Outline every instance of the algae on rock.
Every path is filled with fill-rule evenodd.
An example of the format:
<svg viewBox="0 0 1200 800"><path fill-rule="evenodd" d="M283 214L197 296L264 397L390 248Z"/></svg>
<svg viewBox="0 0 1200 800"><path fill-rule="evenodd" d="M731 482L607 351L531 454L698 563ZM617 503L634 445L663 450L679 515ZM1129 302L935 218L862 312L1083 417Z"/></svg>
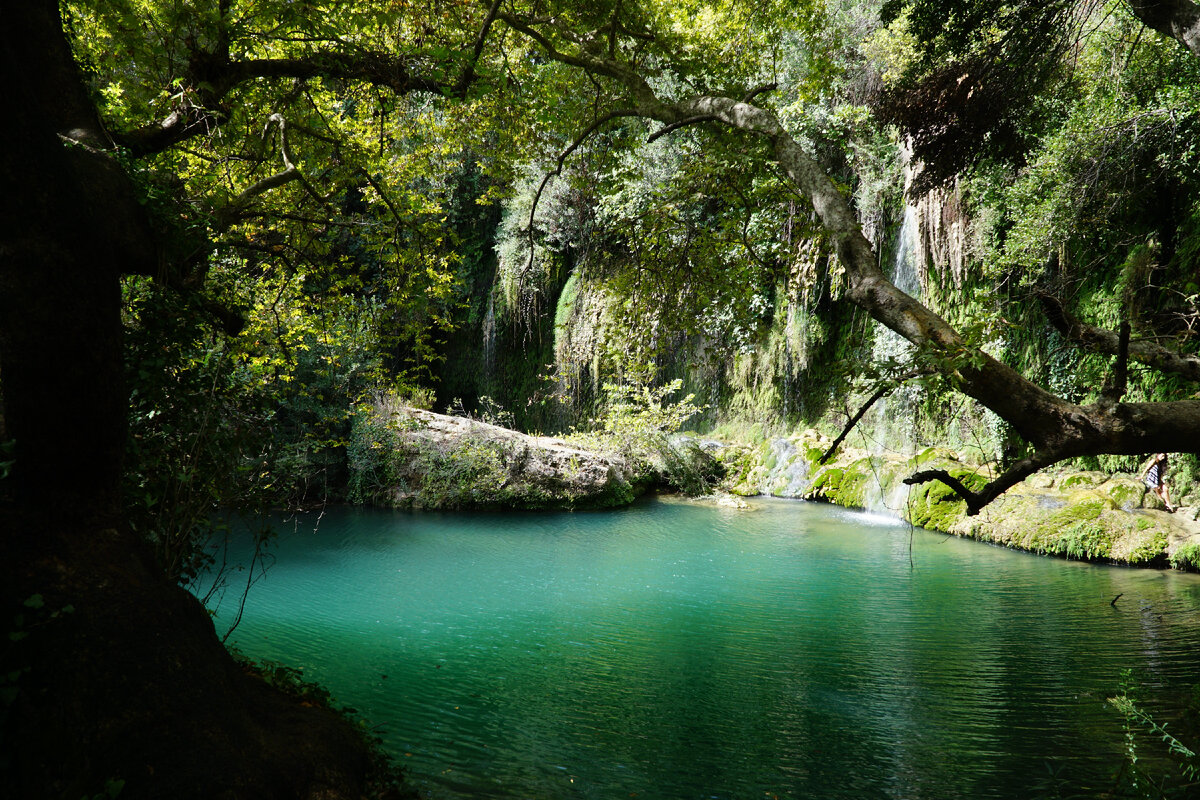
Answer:
<svg viewBox="0 0 1200 800"><path fill-rule="evenodd" d="M966 504L940 481L911 486L903 500L885 506L901 518L923 528L1039 553L1075 559L1135 564L1168 564L1181 568L1200 567L1200 526L1189 513L1169 514L1160 510L1161 503L1132 476L1087 471L1036 475L1014 487L974 518L966 515ZM909 457L875 454L843 447L825 464L818 463L831 441L812 429L795 436L764 441L758 448L731 447L721 454L728 471L727 490L742 496L757 494L794 497L856 508L870 508L870 498L898 496L906 476L922 469L944 469L971 489L980 489L994 474L987 465L969 465L944 448L929 448ZM782 469L805 478L788 493L780 493L777 479Z"/></svg>

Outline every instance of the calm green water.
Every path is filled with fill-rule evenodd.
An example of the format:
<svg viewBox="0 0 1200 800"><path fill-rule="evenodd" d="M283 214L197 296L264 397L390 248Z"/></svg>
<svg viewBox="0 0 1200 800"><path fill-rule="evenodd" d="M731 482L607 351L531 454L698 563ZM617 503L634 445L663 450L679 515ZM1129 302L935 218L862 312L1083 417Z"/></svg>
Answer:
<svg viewBox="0 0 1200 800"><path fill-rule="evenodd" d="M1135 670L1150 707L1169 720L1174 688L1200 683L1200 582L1196 576L1069 563L956 540L816 504L765 501L744 512L655 500L627 510L602 513L449 515L340 510L282 528L272 568L254 588L234 640L246 654L293 664L380 726L387 745L433 798L1009 798L1045 795L1058 780L1083 796L1109 786L1121 752L1122 722L1105 704L1126 668Z"/></svg>

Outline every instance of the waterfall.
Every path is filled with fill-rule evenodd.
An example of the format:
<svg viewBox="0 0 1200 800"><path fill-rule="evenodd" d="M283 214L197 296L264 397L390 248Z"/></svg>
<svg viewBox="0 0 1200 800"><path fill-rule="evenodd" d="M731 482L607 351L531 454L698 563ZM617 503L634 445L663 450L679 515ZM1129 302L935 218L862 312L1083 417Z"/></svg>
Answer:
<svg viewBox="0 0 1200 800"><path fill-rule="evenodd" d="M918 208L914 205L906 204L900 229L897 235L897 243L891 278L892 283L906 293L919 298L921 289L915 256L918 250Z"/></svg>
<svg viewBox="0 0 1200 800"><path fill-rule="evenodd" d="M797 498L802 496L810 484L808 461L803 457L793 443L783 438L777 438L769 442L774 463L759 489L761 493L778 497Z"/></svg>
<svg viewBox="0 0 1200 800"><path fill-rule="evenodd" d="M483 368L485 383L490 389L495 372L496 328L494 300L494 296L489 292L486 314L483 323L482 329L483 337Z"/></svg>
<svg viewBox="0 0 1200 800"><path fill-rule="evenodd" d="M904 385L876 403L868 417L874 434L868 448L873 455L881 455L885 450L911 456L916 450L916 412L921 390L914 385ZM915 205L906 204L897 238L890 279L897 288L919 300L922 292L916 261L919 253L918 226L918 209ZM881 325L877 329L872 355L876 364L889 360L907 362L913 351L913 345L896 333ZM895 514L905 505L909 488L901 484L886 498L877 482L866 501L867 509L874 512Z"/></svg>

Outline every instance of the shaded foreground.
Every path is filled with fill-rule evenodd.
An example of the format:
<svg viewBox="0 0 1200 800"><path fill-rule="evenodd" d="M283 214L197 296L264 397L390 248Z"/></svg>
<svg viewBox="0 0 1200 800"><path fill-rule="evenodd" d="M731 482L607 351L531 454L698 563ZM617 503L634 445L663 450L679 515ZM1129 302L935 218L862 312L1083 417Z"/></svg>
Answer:
<svg viewBox="0 0 1200 800"><path fill-rule="evenodd" d="M82 533L68 526L18 520L10 515L0 519L0 527L22 526L30 535L21 538L26 548L16 548L12 537L4 538L2 599L10 613L10 634L3 657L4 724L1 745L5 790L10 797L88 797L120 787L120 798L356 798L364 796L377 762L360 730L338 713L292 698L245 671L218 642L209 614L193 596L162 578L147 550L130 534L109 528ZM375 796L399 796L382 790Z"/></svg>
<svg viewBox="0 0 1200 800"><path fill-rule="evenodd" d="M744 511L666 498L606 513L406 513L372 509L336 508L280 530L273 567L252 594L235 637L244 652L302 669L379 724L387 746L436 798L700 798L975 798L1145 796L1115 774L1129 763L1121 715L1106 702L1121 691L1122 670L1132 670L1138 703L1188 745L1198 738L1188 693L1200 679L1197 575L1062 562L909 529L907 525L815 503L751 500ZM1137 736L1137 768L1158 778L1177 770L1158 737Z"/></svg>

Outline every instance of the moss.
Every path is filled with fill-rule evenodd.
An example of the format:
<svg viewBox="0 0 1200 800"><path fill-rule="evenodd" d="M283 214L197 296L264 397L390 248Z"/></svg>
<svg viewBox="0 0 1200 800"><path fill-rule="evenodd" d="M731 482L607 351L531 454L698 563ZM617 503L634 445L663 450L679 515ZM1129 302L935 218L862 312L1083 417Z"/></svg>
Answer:
<svg viewBox="0 0 1200 800"><path fill-rule="evenodd" d="M939 481L932 481L913 486L908 499L908 518L912 524L932 530L950 532L952 527L966 516L966 503L949 487ZM970 490L979 491L988 482L986 477L970 469L963 467L950 467L947 471L951 476L959 480ZM929 464L928 458L922 463Z"/></svg>
<svg viewBox="0 0 1200 800"><path fill-rule="evenodd" d="M866 507L867 501L868 489L876 483L876 475L878 464L870 458L857 460L848 466L844 471L835 502L839 505L848 507L861 508Z"/></svg>
<svg viewBox="0 0 1200 800"><path fill-rule="evenodd" d="M1183 569L1191 571L1200 571L1200 543L1194 542L1189 542L1180 545L1170 557L1171 566L1177 569Z"/></svg>
<svg viewBox="0 0 1200 800"><path fill-rule="evenodd" d="M1078 495L1064 507L1041 519L1026 532L1013 538L1014 544L1037 552L1084 560L1112 560L1133 564L1145 564L1162 558L1167 544L1167 533L1151 520L1143 518L1132 519L1127 512L1115 509L1111 498L1091 491Z"/></svg>
<svg viewBox="0 0 1200 800"><path fill-rule="evenodd" d="M1064 490L1084 488L1093 488L1098 486L1106 480L1107 476L1099 472L1078 472L1068 474L1062 477L1059 483L1059 487Z"/></svg>
<svg viewBox="0 0 1200 800"><path fill-rule="evenodd" d="M751 472L758 462L754 451L747 447L727 446L714 451L713 455L724 471L727 486L739 487L747 484L747 479ZM735 492L745 496L744 492Z"/></svg>
<svg viewBox="0 0 1200 800"><path fill-rule="evenodd" d="M1116 478L1101 485L1098 489L1108 496L1116 507L1122 508L1128 511L1142 506L1146 491L1146 487L1140 481L1124 478Z"/></svg>
<svg viewBox="0 0 1200 800"><path fill-rule="evenodd" d="M1054 514L1047 523L1051 526L1064 527L1079 522L1097 519L1103 512L1107 506L1105 499L1094 496L1088 496L1069 504Z"/></svg>
<svg viewBox="0 0 1200 800"><path fill-rule="evenodd" d="M937 462L957 462L958 460L954 454L945 448L933 447L929 447L912 456L910 461L915 470L933 465Z"/></svg>
<svg viewBox="0 0 1200 800"><path fill-rule="evenodd" d="M814 477L805 495L805 499L818 499L832 502L832 497L836 496L842 480L844 472L842 468L830 466L820 470Z"/></svg>
<svg viewBox="0 0 1200 800"><path fill-rule="evenodd" d="M748 440L751 445L762 445L766 443L766 436L762 423L754 423L751 427L748 433Z"/></svg>
<svg viewBox="0 0 1200 800"><path fill-rule="evenodd" d="M932 481L913 486L909 496L908 507L908 517L912 524L932 530L949 532L952 526L966 516L966 503L960 499L952 489L939 481Z"/></svg>
<svg viewBox="0 0 1200 800"><path fill-rule="evenodd" d="M1154 526L1147 529L1139 529L1139 533L1148 534L1142 536L1132 535L1134 539L1123 559L1132 564L1144 564L1160 559L1163 555L1167 547L1168 541L1166 532Z"/></svg>
<svg viewBox="0 0 1200 800"><path fill-rule="evenodd" d="M1088 558L1108 557L1111 547L1111 536L1107 537L1107 543L1103 553L1099 553L1101 536L1088 525L1099 518L1107 506L1106 500L1094 495L1090 495L1068 504L1042 520L1024 536L1017 540L1025 548L1042 553L1065 554ZM1084 556L1078 555L1085 552L1097 554Z"/></svg>
<svg viewBox="0 0 1200 800"><path fill-rule="evenodd" d="M1051 544L1047 552L1064 554L1069 558L1088 560L1111 557L1116 532L1097 522L1080 522L1061 530L1057 539L1049 540Z"/></svg>

